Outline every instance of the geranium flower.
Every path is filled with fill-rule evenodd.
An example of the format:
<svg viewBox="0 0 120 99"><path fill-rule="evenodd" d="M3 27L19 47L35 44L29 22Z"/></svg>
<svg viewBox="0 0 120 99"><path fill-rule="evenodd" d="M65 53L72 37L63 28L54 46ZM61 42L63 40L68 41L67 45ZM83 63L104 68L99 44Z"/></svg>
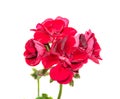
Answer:
<svg viewBox="0 0 120 99"><path fill-rule="evenodd" d="M85 34L80 34L76 36L76 43L77 41L76 46L77 46L82 49L86 51L88 55L89 59L90 59L96 63L99 64L99 58L101 61L100 53L101 49L95 37L95 34L91 32L91 30L87 31L86 30Z"/></svg>
<svg viewBox="0 0 120 99"><path fill-rule="evenodd" d="M25 59L27 64L31 66L37 66L35 65L39 64L40 60L41 62L41 57L42 57L46 50L43 44L35 40L31 39L30 40L29 39L25 45L25 49L26 49L24 53Z"/></svg>
<svg viewBox="0 0 120 99"><path fill-rule="evenodd" d="M66 18L61 17L59 16L54 19L50 18L48 18L44 21L36 25L36 29L32 29L30 30L35 32L34 33L33 39L28 40L25 45L25 49L24 56L27 64L31 66L35 66L39 64L40 62L41 61L44 68L42 69L36 70L38 69L33 68L33 73L31 74L37 81L38 91L38 95L36 99L40 99L43 98L48 99L48 98L52 99L52 97L48 97L48 95L46 94L42 94L42 96L40 96L40 88L39 83L42 76L46 76L49 75L51 79L50 82L55 81L56 81L60 84L59 91L57 99L61 99L62 90L62 86L63 84L67 84L69 83L72 87L74 84L73 78L79 78L79 71L82 66L88 62L88 59L90 59L96 63L99 63L99 58L101 61L100 53L101 49L95 37L94 33L91 32L91 30L85 32L85 34L77 34L76 36L77 31L73 28L68 26L69 22L70 21Z"/></svg>
<svg viewBox="0 0 120 99"><path fill-rule="evenodd" d="M66 36L62 39L57 40L55 43L54 42L51 48L50 53L44 57L43 56L42 62L45 68L47 69L51 68L50 73L50 75L52 79L57 81L62 84L66 84L71 82L75 72L76 72L83 66L83 62L84 64L86 60L87 62L87 53L84 51L74 47L75 41L74 37L72 36Z"/></svg>
<svg viewBox="0 0 120 99"><path fill-rule="evenodd" d="M99 63L98 59L102 60L101 59L100 54L101 49L98 43L96 37L95 39L95 34L91 32L91 30L87 31L86 30L85 36L87 43L88 46L87 47L86 51L88 54L89 58L95 62L95 63Z"/></svg>
<svg viewBox="0 0 120 99"><path fill-rule="evenodd" d="M59 37L62 37L68 35L75 35L77 31L73 28L72 27L68 27L69 20L65 18L59 17L58 17L54 20L49 18L44 21L45 22L39 23L36 25L36 29L32 29L34 32L35 30L34 39L40 41L41 43L46 44L51 42Z"/></svg>

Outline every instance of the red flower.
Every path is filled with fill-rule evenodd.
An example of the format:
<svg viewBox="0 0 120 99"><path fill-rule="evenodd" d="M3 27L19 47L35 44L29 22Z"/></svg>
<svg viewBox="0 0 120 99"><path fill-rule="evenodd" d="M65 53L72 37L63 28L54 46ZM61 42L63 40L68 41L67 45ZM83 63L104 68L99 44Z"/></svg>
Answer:
<svg viewBox="0 0 120 99"><path fill-rule="evenodd" d="M76 45L74 46L79 46L79 48L85 50L87 53L89 58L96 63L100 63L99 62L98 58L99 59L101 60L100 53L101 49L95 37L94 33L91 32L91 30L88 31L87 30L85 34L81 34L77 36L76 37Z"/></svg>
<svg viewBox="0 0 120 99"><path fill-rule="evenodd" d="M90 30L86 32L85 35L86 40L87 42L87 46L88 44L86 51L88 54L89 58L95 62L95 63L99 63L98 59L102 60L101 59L100 54L101 49L95 37L94 33L90 32L92 31Z"/></svg>
<svg viewBox="0 0 120 99"><path fill-rule="evenodd" d="M57 81L62 84L66 84L72 81L73 76L75 72L79 70L82 66L85 60L86 62L87 58L87 53L77 48L74 48L75 40L73 36L65 36L64 38L60 39L55 42L54 42L52 46L49 54L44 57L43 56L42 62L45 68L47 69L51 68L50 73L50 75L52 79Z"/></svg>
<svg viewBox="0 0 120 99"><path fill-rule="evenodd" d="M35 65L39 64L40 60L41 62L41 57L42 57L46 49L45 49L44 45L37 41L32 39L28 40L25 46L26 51L24 53L25 59L27 64L31 66L37 66Z"/></svg>
<svg viewBox="0 0 120 99"><path fill-rule="evenodd" d="M45 20L45 21L40 24L41 23L37 24L36 29L32 29L34 32L35 30L34 39L39 41L44 44L50 43L51 42L59 37L62 37L68 35L75 35L77 31L73 28L72 27L68 27L69 20L65 18L59 17L58 16L55 20L51 19L50 18Z"/></svg>

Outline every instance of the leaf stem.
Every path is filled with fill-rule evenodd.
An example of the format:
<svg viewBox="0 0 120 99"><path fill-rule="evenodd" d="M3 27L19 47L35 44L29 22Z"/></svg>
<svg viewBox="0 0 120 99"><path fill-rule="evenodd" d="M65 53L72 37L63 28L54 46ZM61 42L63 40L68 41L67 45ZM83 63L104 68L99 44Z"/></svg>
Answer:
<svg viewBox="0 0 120 99"><path fill-rule="evenodd" d="M40 78L37 78L37 83L38 87L37 85L38 89L37 87L38 93L38 98L40 95Z"/></svg>
<svg viewBox="0 0 120 99"><path fill-rule="evenodd" d="M63 86L64 85L60 84L59 89L58 98L56 99L61 99L62 91Z"/></svg>

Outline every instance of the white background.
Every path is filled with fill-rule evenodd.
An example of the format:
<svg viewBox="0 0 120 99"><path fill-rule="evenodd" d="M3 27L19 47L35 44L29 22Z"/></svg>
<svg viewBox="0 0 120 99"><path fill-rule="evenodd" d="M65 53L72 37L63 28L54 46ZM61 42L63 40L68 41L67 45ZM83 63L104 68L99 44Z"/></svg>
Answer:
<svg viewBox="0 0 120 99"><path fill-rule="evenodd" d="M79 33L83 33L90 28L95 34L102 49L101 54L102 60L99 65L96 64L90 61L80 70L81 79L75 81L75 87L70 87L67 85L65 85L63 90L62 99L120 99L120 43L119 45L120 39L120 5L119 0L0 0L0 99L34 99L37 94L36 81L30 76L32 68L25 63L23 55L24 50L24 46L27 40L31 38L34 32L30 32L29 29L34 28L37 23L42 21L47 18L54 18L60 16L68 18L70 22L69 26L71 26L77 29ZM49 78L41 78L41 91L48 93L56 99L58 90L58 84L55 82L51 84L48 83Z"/></svg>

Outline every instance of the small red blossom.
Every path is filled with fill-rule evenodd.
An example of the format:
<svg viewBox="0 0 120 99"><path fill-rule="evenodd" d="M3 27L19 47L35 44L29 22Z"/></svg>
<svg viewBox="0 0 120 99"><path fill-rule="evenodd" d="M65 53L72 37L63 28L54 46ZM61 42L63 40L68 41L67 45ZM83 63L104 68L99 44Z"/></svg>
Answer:
<svg viewBox="0 0 120 99"><path fill-rule="evenodd" d="M59 17L58 17L54 20L49 18L44 21L45 22L39 23L36 25L36 29L32 29L30 30L35 31L34 35L34 39L39 41L44 44L50 43L51 42L56 39L58 39L58 37L63 37L67 35L68 37L68 35L72 35L74 36L77 32L74 28L70 27L68 27L69 20L65 18Z"/></svg>
<svg viewBox="0 0 120 99"><path fill-rule="evenodd" d="M87 43L87 47L86 51L88 54L89 58L95 62L95 63L99 63L98 59L102 60L101 59L100 54L101 49L98 43L96 37L95 39L95 34L91 32L91 30L87 31L86 30L85 36Z"/></svg>
<svg viewBox="0 0 120 99"><path fill-rule="evenodd" d="M80 69L87 60L87 53L84 51L77 48L74 48L75 40L75 38L71 36L67 36L69 37L65 37L62 39L60 39L55 42L54 43L50 51L50 54L46 55L48 56L43 57L43 58L42 62L45 68L47 69L51 68L50 73L50 75L52 79L57 81L62 84L66 84L71 82L73 77L74 73ZM59 68L60 70L57 69Z"/></svg>
<svg viewBox="0 0 120 99"><path fill-rule="evenodd" d="M85 34L80 34L76 36L76 45L74 46L78 47L77 46L81 49L85 50L89 58L90 59L96 63L98 64L99 62L98 58L99 59L101 60L100 53L101 49L95 37L95 34L91 32L91 30L87 31L86 30Z"/></svg>
<svg viewBox="0 0 120 99"><path fill-rule="evenodd" d="M39 62L40 62L43 55L46 49L45 49L44 45L37 41L32 39L28 40L25 46L25 50L26 49L24 53L25 59L27 64L31 66L37 66L35 65L39 64Z"/></svg>

